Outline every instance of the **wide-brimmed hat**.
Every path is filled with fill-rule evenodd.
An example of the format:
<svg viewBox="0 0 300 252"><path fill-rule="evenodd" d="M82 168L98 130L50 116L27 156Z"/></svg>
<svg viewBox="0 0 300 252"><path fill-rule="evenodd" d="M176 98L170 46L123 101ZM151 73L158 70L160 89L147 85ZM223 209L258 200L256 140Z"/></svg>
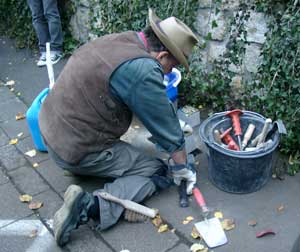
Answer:
<svg viewBox="0 0 300 252"><path fill-rule="evenodd" d="M149 22L152 29L162 43L177 60L180 63L188 70L189 68L188 57L192 51L192 49L198 41L197 37L195 35L188 26L178 19L174 17L170 17L166 19L162 20L158 18L152 9L150 7L149 12Z"/></svg>

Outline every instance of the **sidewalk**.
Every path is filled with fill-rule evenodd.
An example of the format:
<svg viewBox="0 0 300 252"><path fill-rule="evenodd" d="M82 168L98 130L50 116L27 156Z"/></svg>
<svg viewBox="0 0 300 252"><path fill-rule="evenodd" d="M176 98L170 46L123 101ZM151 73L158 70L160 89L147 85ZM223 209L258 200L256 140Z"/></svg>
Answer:
<svg viewBox="0 0 300 252"><path fill-rule="evenodd" d="M156 195L146 202L147 206L159 209L161 216L173 231L158 233L156 228L150 221L142 224L132 224L122 221L110 229L104 232L98 232L93 229L92 223L88 226L82 226L76 231L72 233L70 243L62 249L56 246L53 238L52 223L53 215L63 202L63 194L69 184L77 184L89 191L102 187L104 180L85 177L71 176L65 173L50 160L47 154L38 152L35 157L28 157L25 153L34 148L25 120L16 120L15 116L20 112L25 114L32 101L40 91L48 85L46 68L39 68L35 66L34 56L30 50L15 50L11 41L0 37L0 157L0 241L1 251L45 251L118 252L126 249L132 252L189 252L191 244L201 242L191 237L193 223L201 220L201 214L193 199L190 199L190 208L178 208L178 193L175 187ZM195 131L195 138L202 152L197 157L198 185L212 209L221 211L225 218L233 218L235 222L235 228L226 232L229 243L223 246L209 251L222 252L288 252L299 234L300 214L300 203L299 198L300 178L299 174L293 177L286 176L285 180L270 179L267 185L257 192L243 195L225 193L214 187L208 179L205 149ZM158 154L152 143L147 140L148 132L135 120L124 139L152 154ZM36 210L30 210L27 203L22 203L19 199L20 194L28 194L33 196L33 201L43 201L43 206ZM271 235L259 239L255 237L256 232L261 231L267 228L271 228L276 232L275 236ZM66 59L54 67L56 77L66 62ZM10 80L15 80L13 93L4 83ZM188 216L193 216L195 220L186 225L181 222ZM250 219L256 220L257 224L254 228L247 224ZM9 144L10 140L18 137L18 142L14 145ZM284 206L281 211L276 210L279 206ZM38 163L38 167L34 168L33 163Z"/></svg>

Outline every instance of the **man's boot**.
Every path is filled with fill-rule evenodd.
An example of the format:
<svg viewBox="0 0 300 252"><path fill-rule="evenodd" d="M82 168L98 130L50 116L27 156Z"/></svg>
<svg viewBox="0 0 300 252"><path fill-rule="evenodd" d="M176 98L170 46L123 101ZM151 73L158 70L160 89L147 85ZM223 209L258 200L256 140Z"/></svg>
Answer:
<svg viewBox="0 0 300 252"><path fill-rule="evenodd" d="M94 205L95 201L93 195L90 193L82 191L82 188L76 185L70 185L64 195L64 203L60 209L56 213L54 217L54 224L53 224L56 243L60 246L65 245L69 240L71 231L78 228L78 226L87 223L89 220L88 212L90 208Z"/></svg>

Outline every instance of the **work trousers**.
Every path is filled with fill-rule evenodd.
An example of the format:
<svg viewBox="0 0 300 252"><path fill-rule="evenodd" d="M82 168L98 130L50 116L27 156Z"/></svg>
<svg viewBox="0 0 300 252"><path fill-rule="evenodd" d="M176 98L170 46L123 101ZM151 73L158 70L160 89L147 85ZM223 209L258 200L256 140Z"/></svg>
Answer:
<svg viewBox="0 0 300 252"><path fill-rule="evenodd" d="M172 183L172 179L167 176L167 166L163 161L146 155L136 148L126 142L120 141L112 147L98 153L92 153L87 156L77 165L70 165L57 156L49 146L48 149L49 154L58 166L75 174L82 175L86 175L99 177L116 178L112 183L106 183L103 189L96 190L93 194L99 198L100 222L97 228L100 230L106 229L115 224L122 215L124 208L120 205L103 199L96 193L103 190L119 198L132 200L136 202L141 202L158 190L168 188Z"/></svg>
<svg viewBox="0 0 300 252"><path fill-rule="evenodd" d="M50 46L52 51L62 52L63 37L60 17L57 4L57 0L27 0L29 6L32 14L32 18L33 26L36 32L39 42L39 46L40 52L46 52L46 42L50 42Z"/></svg>

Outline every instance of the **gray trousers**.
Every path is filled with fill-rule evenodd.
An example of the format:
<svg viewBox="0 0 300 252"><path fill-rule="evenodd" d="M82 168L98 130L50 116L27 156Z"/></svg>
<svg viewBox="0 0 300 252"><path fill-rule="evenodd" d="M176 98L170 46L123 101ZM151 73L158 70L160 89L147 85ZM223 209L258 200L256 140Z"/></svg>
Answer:
<svg viewBox="0 0 300 252"><path fill-rule="evenodd" d="M54 51L62 51L63 37L60 17L57 5L57 0L27 0L29 6L32 14L32 18L33 26L36 32L39 42L40 52L46 52L46 42L50 42L51 50Z"/></svg>
<svg viewBox="0 0 300 252"><path fill-rule="evenodd" d="M106 183L103 189L96 190L94 193L99 199L100 218L100 222L97 228L100 230L106 229L115 224L121 216L124 209L121 205L107 201L98 196L96 192L103 190L119 198L132 200L136 202L140 202L152 195L155 191L169 187L172 183L172 179L166 176L167 170L167 166L160 160L146 155L136 148L129 144L122 141L120 141L110 148L98 153L89 154L77 165L71 165L67 163L60 158L48 147L49 154L60 167L75 174L102 177L116 178L112 183Z"/></svg>

